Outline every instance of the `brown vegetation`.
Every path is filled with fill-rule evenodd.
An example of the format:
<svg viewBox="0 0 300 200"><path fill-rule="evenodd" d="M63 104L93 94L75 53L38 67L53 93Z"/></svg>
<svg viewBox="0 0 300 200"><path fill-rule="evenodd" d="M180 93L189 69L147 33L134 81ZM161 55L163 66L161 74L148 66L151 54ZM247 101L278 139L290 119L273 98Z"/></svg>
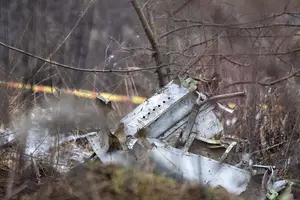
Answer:
<svg viewBox="0 0 300 200"><path fill-rule="evenodd" d="M131 169L124 168L113 165L106 165L98 163L89 163L77 167L70 171L62 181L56 184L52 184L44 186L34 195L21 198L23 200L38 200L42 199L49 200L98 200L102 199L107 200L121 200L125 199L142 200L163 200L172 199L176 200L183 199L199 200L203 199L208 200L240 200L242 199L228 193L223 189L216 189L206 188L203 194L203 188L197 185L180 184L172 180L167 179L151 173L138 171Z"/></svg>

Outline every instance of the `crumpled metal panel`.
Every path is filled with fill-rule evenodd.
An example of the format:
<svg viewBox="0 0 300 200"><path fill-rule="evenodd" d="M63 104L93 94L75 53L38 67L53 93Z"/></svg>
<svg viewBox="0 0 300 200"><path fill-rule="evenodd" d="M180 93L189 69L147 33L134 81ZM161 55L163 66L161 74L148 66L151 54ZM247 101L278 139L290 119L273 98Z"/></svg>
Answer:
<svg viewBox="0 0 300 200"><path fill-rule="evenodd" d="M186 152L183 150L174 148L165 143L155 139L147 139L149 142L154 144L153 148L149 150L145 149L139 145L133 145L133 150L123 151L118 151L105 154L107 155L102 154L101 160L105 163L116 163L125 166L130 166L135 167L143 165L143 163L150 162L154 165L156 171L169 177L181 180L189 181L205 185L207 184L213 187L223 186L227 191L238 195L245 191L251 177L249 172L227 164L224 164L206 157Z"/></svg>
<svg viewBox="0 0 300 200"><path fill-rule="evenodd" d="M179 102L174 105L167 111L163 113L163 114L147 127L146 126L147 137L152 138L156 138L160 136L169 129L175 124L179 121L182 120L183 117L188 115L191 111L196 98L194 94L190 94L185 98L183 99Z"/></svg>
<svg viewBox="0 0 300 200"><path fill-rule="evenodd" d="M221 132L222 130L223 132L223 127L222 125L212 110L213 107L211 106L202 109L201 108L196 118L192 131L200 134L196 134L196 139L204 138L208 139Z"/></svg>
<svg viewBox="0 0 300 200"><path fill-rule="evenodd" d="M187 122L188 117L198 96L194 88L191 89L183 86L177 78L173 81L172 81L144 103L140 105L120 121L125 125L124 135L133 135L144 127L148 138L157 138L163 135L164 138L174 133L176 125L185 127ZM224 129L212 110L213 108L210 104L206 104L197 115L195 123L192 130L194 132L198 132L197 137L201 137L210 138ZM203 94L199 93L201 98L200 102L204 101L207 97Z"/></svg>
<svg viewBox="0 0 300 200"><path fill-rule="evenodd" d="M210 159L206 157L186 152L182 150L171 147L162 142L158 140L152 140L157 147L155 147L151 150L149 154L149 158L157 163L161 167L165 169L164 171L175 172L178 176L182 176L183 179L196 182L202 184L208 184L213 187L222 186L228 191L237 195L245 191L251 176L249 172L227 164L221 163L217 161Z"/></svg>
<svg viewBox="0 0 300 200"><path fill-rule="evenodd" d="M192 104L192 99L191 92L186 87L182 86L178 80L176 81L172 81L145 102L137 107L130 113L126 117L121 120L121 123L124 123L125 127L124 131L125 135L133 135L143 128L149 125L154 122L158 119L164 121L165 123L163 126L159 125L163 129L159 130L153 128L155 127L152 125L153 130L149 129L148 137L155 137L165 130L169 129L172 125L180 120L185 115L190 111L188 105ZM163 115L172 107L176 105L181 100L185 101L180 103L186 109L183 113L178 111L174 109L174 113L171 118L167 120L164 120L160 117ZM190 96L187 98L185 97Z"/></svg>
<svg viewBox="0 0 300 200"><path fill-rule="evenodd" d="M213 111L213 107L208 104L204 108L200 110L197 116L193 127L192 132L197 133L196 135L196 139L206 138L207 139L211 138L215 135L223 131L223 127L222 125L216 116ZM164 140L170 136L170 135L174 135L178 132L181 132L186 126L188 120L188 116L184 117L184 118L174 125L162 135L161 135L160 139Z"/></svg>

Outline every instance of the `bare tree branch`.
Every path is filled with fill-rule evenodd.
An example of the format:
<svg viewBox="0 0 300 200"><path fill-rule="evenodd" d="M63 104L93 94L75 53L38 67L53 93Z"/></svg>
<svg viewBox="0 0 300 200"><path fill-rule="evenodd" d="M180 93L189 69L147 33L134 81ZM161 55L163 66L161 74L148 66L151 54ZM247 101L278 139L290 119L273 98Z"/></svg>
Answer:
<svg viewBox="0 0 300 200"><path fill-rule="evenodd" d="M288 51L282 52L270 52L254 53L240 53L224 54L207 54L203 56L205 57L209 57L216 56L225 57L232 56L230 57L237 56L282 56L298 52L300 51L300 48L294 48L296 49L292 49Z"/></svg>
<svg viewBox="0 0 300 200"><path fill-rule="evenodd" d="M264 25L260 26L246 27L235 26L223 24L204 23L199 23L195 24L191 24L184 27L181 27L171 30L170 31L165 33L158 37L161 39L165 37L170 34L183 30L185 30L189 28L193 28L202 27L202 28L207 27L212 27L221 28L232 29L251 30L263 29L275 27L295 27L299 28L300 26L300 24L287 24L289 23L274 24Z"/></svg>
<svg viewBox="0 0 300 200"><path fill-rule="evenodd" d="M145 68L137 68L129 70L118 70L114 69L112 70L94 69L90 69L78 68L71 66L63 64L53 61L49 60L33 54L17 48L13 47L2 42L0 42L0 46L3 46L10 49L23 54L31 57L45 62L56 66L71 70L84 72L99 73L113 73L111 72L118 73L124 73L137 72L144 71L161 69L163 67L167 67L167 65L162 65L153 67Z"/></svg>
<svg viewBox="0 0 300 200"><path fill-rule="evenodd" d="M259 19L245 22L237 23L225 24L228 26L240 26L250 24L256 23L260 23L268 20L276 18L281 17L284 15L293 15L290 13L281 12L281 13L276 14ZM191 23L206 24L212 24L210 23L197 20L188 19L172 18L175 22L187 22ZM219 25L225 25L223 24L216 24ZM160 18L164 18L166 17L162 17ZM296 14L295 12L294 14Z"/></svg>
<svg viewBox="0 0 300 200"><path fill-rule="evenodd" d="M223 87L226 88L236 85L247 84L256 84L262 86L270 86L280 83L289 79L299 74L300 72L300 70L298 70L288 75L283 77L270 82L263 82L247 81L239 81L229 84Z"/></svg>
<svg viewBox="0 0 300 200"><path fill-rule="evenodd" d="M131 2L134 8L137 13L140 20L147 36L150 43L154 52L153 55L154 58L157 66L160 66L162 65L162 57L160 52L158 48L158 46L150 26L142 10L137 1L138 0L131 0ZM165 85L164 76L164 74L161 68L159 67L155 70L158 75L159 86L162 87Z"/></svg>
<svg viewBox="0 0 300 200"><path fill-rule="evenodd" d="M223 59L227 61L228 61L228 62L241 67L247 67L251 66L251 64L247 64L247 65L240 63L239 63L228 58L224 56L224 57L221 58L221 61Z"/></svg>

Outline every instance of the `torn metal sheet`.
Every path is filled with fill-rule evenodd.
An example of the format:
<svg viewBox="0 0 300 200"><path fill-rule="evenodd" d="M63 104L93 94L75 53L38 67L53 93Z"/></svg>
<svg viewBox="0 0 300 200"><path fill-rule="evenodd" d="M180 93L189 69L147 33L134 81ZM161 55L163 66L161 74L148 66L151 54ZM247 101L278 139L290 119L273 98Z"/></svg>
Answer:
<svg viewBox="0 0 300 200"><path fill-rule="evenodd" d="M188 148L186 148L190 153L194 153L195 154L204 156L216 160L220 162L226 162L227 164L237 155L233 155L232 152L237 143L236 142L232 142L229 144L224 144L221 142L216 140L216 141L205 139L204 138L201 140L194 140L191 145L190 143ZM230 158L230 160L226 159Z"/></svg>
<svg viewBox="0 0 300 200"><path fill-rule="evenodd" d="M136 108L124 118L120 121L125 124L125 135L131 135L133 136L141 129L152 124L151 128L148 128L148 137L157 137L164 132L189 113L196 97L192 91L182 85L178 79L173 81L172 81L159 91L153 96L143 103ZM165 124L163 126L156 122L162 122Z"/></svg>
<svg viewBox="0 0 300 200"><path fill-rule="evenodd" d="M165 138L173 134L177 127L186 126L189 117L198 96L200 103L206 100L207 96L202 93L197 93L193 84L194 82L188 79L185 80L178 78L168 84L145 102L140 105L120 121L125 125L124 134L134 136L139 130L144 129L148 138L156 138L163 137ZM198 132L200 137L209 138L222 131L223 127L213 112L213 107L208 103L200 109L197 115L191 132Z"/></svg>
<svg viewBox="0 0 300 200"><path fill-rule="evenodd" d="M219 120L218 120L216 116L212 110L212 107L209 107L204 110L200 110L195 121L194 128L193 126L192 132L196 132L196 139L205 138L209 139L210 138L219 133L222 131L223 131L223 127Z"/></svg>
<svg viewBox="0 0 300 200"><path fill-rule="evenodd" d="M192 133L196 133L196 139L200 140L204 138L208 139L223 131L223 127L222 125L215 115L212 110L212 107L207 105L202 108L198 114L194 124L193 126ZM167 140L174 135L179 132L182 132L185 128L188 120L188 116L187 116L177 123L162 135L158 138L162 140Z"/></svg>
<svg viewBox="0 0 300 200"><path fill-rule="evenodd" d="M99 96L96 97L95 103L100 113L101 111L102 117L100 124L99 122L100 128L100 132L99 130L97 134L90 135L86 137L89 143L92 147L92 148L99 158L101 159L102 155L107 153L114 145L112 142L115 137L115 136L111 134L108 124L107 116L113 109L113 107L110 101L99 95Z"/></svg>
<svg viewBox="0 0 300 200"><path fill-rule="evenodd" d="M107 133L103 133L103 135L100 130L97 134L89 136L87 136L87 139L93 150L97 155L101 160L102 155L109 151L109 135Z"/></svg>
<svg viewBox="0 0 300 200"><path fill-rule="evenodd" d="M149 157L162 167L169 171L177 172L178 175L182 175L183 179L196 182L204 185L208 184L213 187L222 186L228 191L235 194L239 194L243 192L246 188L249 181L251 177L250 172L243 170L233 166L229 165L210 159L206 157L186 152L182 150L171 147L162 142L158 140L148 139L156 145L149 154Z"/></svg>
<svg viewBox="0 0 300 200"><path fill-rule="evenodd" d="M206 157L186 152L183 150L174 148L167 144L156 139L147 139L149 142L155 144L150 147L147 145L141 146L140 143L136 142L132 150L112 152L102 156L101 159L104 162L115 163L127 166L134 166L132 167L140 166L147 162L153 164L154 170L165 176L181 180L199 183L205 185L207 184L213 187L221 186L231 193L239 195L245 190L251 177L250 172L238 168L227 164L224 164Z"/></svg>

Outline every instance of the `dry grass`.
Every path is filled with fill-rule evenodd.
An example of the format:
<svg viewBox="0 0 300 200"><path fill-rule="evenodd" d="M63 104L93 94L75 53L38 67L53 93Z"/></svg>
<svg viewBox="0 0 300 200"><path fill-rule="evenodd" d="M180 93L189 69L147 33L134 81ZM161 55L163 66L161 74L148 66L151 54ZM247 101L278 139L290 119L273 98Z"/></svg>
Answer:
<svg viewBox="0 0 300 200"><path fill-rule="evenodd" d="M25 166L23 171L19 171L13 170L12 166L6 164L0 163L0 199L14 199L20 195L31 194L35 193L42 185L51 183L59 181L61 174L56 171L51 165L44 163L43 164L39 163L37 171L35 170L33 165ZM7 188L11 185L12 188L10 189ZM6 194L9 190L10 195Z"/></svg>
<svg viewBox="0 0 300 200"><path fill-rule="evenodd" d="M109 200L113 199L118 200L130 199L149 200L172 199L177 200L182 199L201 200L199 199L214 200L238 200L239 198L226 192L224 189L217 189L205 188L205 194L201 193L201 189L199 185L192 185L182 184L150 173L138 171L132 169L124 168L112 165L97 163L89 163L75 168L69 172L63 180L57 184L49 184L44 186L34 195L30 196L28 195L21 198L23 200L38 200L42 199L73 200L101 200L99 199Z"/></svg>

